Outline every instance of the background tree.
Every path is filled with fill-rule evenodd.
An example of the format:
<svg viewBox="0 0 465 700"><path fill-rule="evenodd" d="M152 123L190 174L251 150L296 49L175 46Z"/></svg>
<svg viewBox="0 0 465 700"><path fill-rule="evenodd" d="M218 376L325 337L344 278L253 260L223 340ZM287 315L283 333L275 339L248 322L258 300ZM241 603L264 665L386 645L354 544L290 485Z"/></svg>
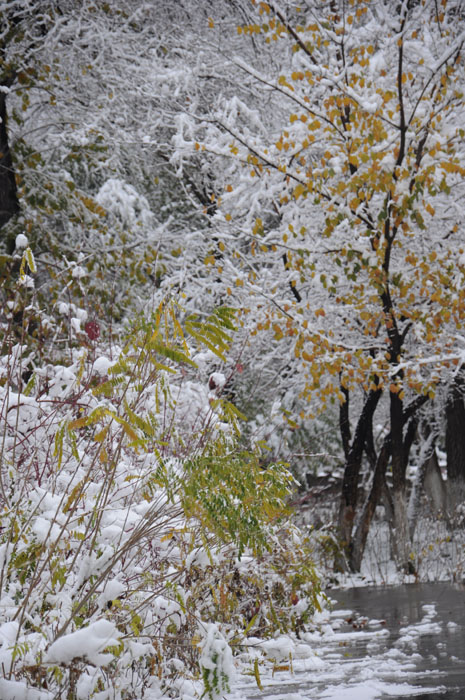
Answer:
<svg viewBox="0 0 465 700"><path fill-rule="evenodd" d="M250 51L251 44L267 59L256 69L251 51L246 61L233 56L229 60L243 75L244 91L253 88L260 97L254 110L238 96L222 97L209 113L185 115L178 159L186 158L189 149L217 156L221 165L221 211L225 219L217 229L229 254L221 266L229 276L231 297L248 309L254 302L255 330L272 329L276 341L284 342L302 367L295 392L309 400L310 411L323 411L333 402L340 404L345 463L339 525L353 567L358 569L369 525L389 466L392 473L393 528L399 564L408 568L410 550L406 502L406 469L420 408L434 398L437 387L446 381L449 371L461 362L460 331L464 320L463 261L460 203L463 192L463 34L459 29L460 3L429 3L332 3L325 6L287 4L283 10L264 2L255 5L255 21L236 27ZM358 529L354 529L363 456L373 449L374 416L383 415L387 421L386 435L373 459L372 479ZM238 301L243 288L248 302Z"/></svg>
<svg viewBox="0 0 465 700"><path fill-rule="evenodd" d="M188 214L191 226L195 219L189 197L169 163L166 144L171 139L176 87L182 76L176 33L186 17L178 17L171 26L164 6L153 7L139 2L105 3L10 2L4 2L3 64L10 86L7 98L10 114L9 127L5 134L11 144L21 215L4 230L4 248L11 253L18 233L25 234L33 245L42 273L37 285L39 298L55 305L53 313L41 318L41 338L60 316L74 335L79 326L77 309L96 317L104 326L107 319L123 323L128 309L142 308L153 296L156 303L160 278L168 271L166 259L177 257ZM8 167L9 184L14 183L13 170Z"/></svg>
<svg viewBox="0 0 465 700"><path fill-rule="evenodd" d="M448 505L450 513L454 514L454 508L464 500L465 490L465 410L463 370L455 375L451 384L446 402L445 419L446 417L445 445L447 457L447 467Z"/></svg>

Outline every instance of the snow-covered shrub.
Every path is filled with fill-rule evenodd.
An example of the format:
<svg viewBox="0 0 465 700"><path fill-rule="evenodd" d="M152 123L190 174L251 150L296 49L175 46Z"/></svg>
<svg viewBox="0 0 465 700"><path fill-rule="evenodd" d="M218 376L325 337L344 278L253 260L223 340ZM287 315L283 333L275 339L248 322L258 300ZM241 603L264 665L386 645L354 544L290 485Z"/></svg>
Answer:
<svg viewBox="0 0 465 700"><path fill-rule="evenodd" d="M230 691L230 681L234 674L234 667L232 653L231 649L218 627L215 623L208 623L206 630L206 634L201 644L202 652L200 658L200 666L206 693L211 700L218 700L222 697L224 693Z"/></svg>
<svg viewBox="0 0 465 700"><path fill-rule="evenodd" d="M24 696L45 700L66 695L77 698L157 698L165 689L180 693L184 681L201 694L201 678L210 697L226 688L232 666L229 650L257 626L263 634L292 627L303 588L310 598L316 579L298 564L296 535L284 545L282 518L294 479L283 465L261 466L260 458L237 447L237 412L196 379L196 366L190 357L204 345L224 359L233 327L233 314L227 309L220 309L204 322L186 318L182 331L175 308L167 305L136 324L122 345L105 352L97 344L73 349L70 363L38 366L25 384L20 370L25 348L5 341L0 390L0 496L2 515L0 538L0 661L5 677L0 682L1 698ZM282 595L271 594L259 617L252 615L247 603L282 581ZM214 601L219 580L236 566L245 585L243 594L237 589L235 576L225 577L219 608ZM234 614L228 618L224 601L236 599ZM306 599L297 613L303 615L312 608Z"/></svg>
<svg viewBox="0 0 465 700"><path fill-rule="evenodd" d="M318 595L320 591L317 575L313 564L311 544L308 537L287 521L278 528L270 529L267 546L258 553L247 550L242 559L225 557L189 557L181 580L196 581L198 585L191 590L188 604L192 610L201 611L203 618L210 618L222 623L222 628L239 648L249 636L270 637L279 633L299 633L312 615L320 606Z"/></svg>

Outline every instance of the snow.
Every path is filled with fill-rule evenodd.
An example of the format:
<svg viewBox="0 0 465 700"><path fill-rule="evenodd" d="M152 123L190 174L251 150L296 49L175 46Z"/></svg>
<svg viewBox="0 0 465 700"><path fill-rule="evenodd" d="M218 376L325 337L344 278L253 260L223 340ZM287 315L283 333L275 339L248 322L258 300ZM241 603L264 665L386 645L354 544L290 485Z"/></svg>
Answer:
<svg viewBox="0 0 465 700"><path fill-rule="evenodd" d="M35 281L34 280L30 275L24 274L18 281L19 286L24 286L28 289L33 289L35 285Z"/></svg>
<svg viewBox="0 0 465 700"><path fill-rule="evenodd" d="M204 632L204 638L201 645L202 650L199 662L200 666L203 670L203 674L207 674L211 687L211 700L218 700L229 690L230 684L235 675L235 668L231 649L216 623L209 623Z"/></svg>
<svg viewBox="0 0 465 700"><path fill-rule="evenodd" d="M110 178L101 187L96 197L96 201L105 209L109 212L125 226L149 225L153 218L148 201L143 195L139 194L133 186L117 178Z"/></svg>
<svg viewBox="0 0 465 700"><path fill-rule="evenodd" d="M72 633L62 636L52 643L44 657L44 662L49 663L68 663L77 658L86 657L93 665L103 665L109 663L113 658L113 654L109 653L105 654L99 653L108 646L119 646L118 632L115 623L104 619L100 619L93 623Z"/></svg>
<svg viewBox="0 0 465 700"><path fill-rule="evenodd" d="M94 362L93 367L94 372L102 376L107 375L109 370L115 363L109 360L107 357L102 356L97 358Z"/></svg>
<svg viewBox="0 0 465 700"><path fill-rule="evenodd" d="M76 279L81 279L87 276L88 274L87 270L81 266L79 265L75 265L72 270L72 277Z"/></svg>
<svg viewBox="0 0 465 700"><path fill-rule="evenodd" d="M226 383L226 378L224 374L220 372L215 372L210 375L209 381L209 385L210 389L219 392L223 389Z"/></svg>
<svg viewBox="0 0 465 700"><path fill-rule="evenodd" d="M32 530L36 537L38 542L46 542L49 537L53 540L58 538L61 532L61 528L55 523L50 524L50 520L43 517L37 517L32 526Z"/></svg>
<svg viewBox="0 0 465 700"><path fill-rule="evenodd" d="M25 682L8 680L4 678L0 678L0 697L4 700L53 700L54 694L44 690L39 690L28 687Z"/></svg>
<svg viewBox="0 0 465 700"><path fill-rule="evenodd" d="M61 315L67 315L69 312L69 304L68 304L64 302L60 302L58 305L58 313Z"/></svg>
<svg viewBox="0 0 465 700"><path fill-rule="evenodd" d="M275 672L260 666L260 674L263 691L259 692L245 676L238 678L232 689L231 700L242 700L246 697L264 700L295 700L299 698L317 700L373 700L390 697L398 698L443 691L440 672L424 671L424 659L417 653L414 642L424 635L436 635L440 639L442 624L433 620L437 615L435 605L428 605L423 607L425 615L419 622L401 629L399 640L392 646L388 629L374 631L355 630L344 620L355 615L351 610L323 610L313 631L301 633L302 639L297 643L285 635L264 642L257 639L248 639L249 649L263 648L269 656L274 656L280 670ZM377 620L370 620L367 624L382 624ZM333 627L344 630L335 634ZM439 644L439 654L443 647Z"/></svg>
<svg viewBox="0 0 465 700"><path fill-rule="evenodd" d="M18 234L16 237L15 242L16 248L19 249L27 248L29 244L28 237L24 234Z"/></svg>
<svg viewBox="0 0 465 700"><path fill-rule="evenodd" d="M99 596L98 601L99 606L102 607L108 602L116 599L126 590L126 586L122 582L117 579L112 579L107 582L103 591L101 595Z"/></svg>
<svg viewBox="0 0 465 700"><path fill-rule="evenodd" d="M81 330L80 322L81 323L80 319L76 317L71 317L70 321L71 327L75 333L79 333Z"/></svg>
<svg viewBox="0 0 465 700"><path fill-rule="evenodd" d="M276 659L276 661L281 661L290 658L295 652L295 646L292 640L287 636L282 636L274 639L263 641L260 645L267 655Z"/></svg>

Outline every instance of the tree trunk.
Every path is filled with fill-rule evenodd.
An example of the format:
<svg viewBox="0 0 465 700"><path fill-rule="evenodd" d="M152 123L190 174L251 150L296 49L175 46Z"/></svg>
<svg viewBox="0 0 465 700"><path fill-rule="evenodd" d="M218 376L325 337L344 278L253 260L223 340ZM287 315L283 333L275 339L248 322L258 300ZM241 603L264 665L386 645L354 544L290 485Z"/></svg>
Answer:
<svg viewBox="0 0 465 700"><path fill-rule="evenodd" d="M1 85L0 88L0 227L6 224L19 210L19 205L18 201L14 170L9 146L7 126L6 95L1 89L6 86Z"/></svg>
<svg viewBox="0 0 465 700"><path fill-rule="evenodd" d="M425 467L424 488L432 507L433 511L436 516L442 516L447 519L448 515L447 496L447 490L445 481L443 480L436 453L434 450L426 463Z"/></svg>
<svg viewBox="0 0 465 700"><path fill-rule="evenodd" d="M371 424L372 418L381 395L381 391L369 391L359 418L353 439L346 457L338 521L340 541L349 560L351 555L353 525L356 513L359 481L359 477L366 438ZM336 562L336 569L346 568L344 557L340 557Z"/></svg>
<svg viewBox="0 0 465 700"><path fill-rule="evenodd" d="M443 480L438 462L435 446L437 436L428 427L424 433L419 460L419 465L415 479L412 488L409 501L408 512L409 528L410 538L413 538L420 508L422 490L426 493L434 511L437 515L441 514L447 518L447 499L446 486Z"/></svg>
<svg viewBox="0 0 465 700"><path fill-rule="evenodd" d="M392 547L393 555L399 569L407 573L411 574L415 573L415 565L411 558L411 545L408 522L407 509L407 494L406 483L404 482L395 487L392 491L393 511L394 519L392 534Z"/></svg>
<svg viewBox="0 0 465 700"><path fill-rule="evenodd" d="M446 435L445 444L447 457L448 495L448 500L450 511L450 516L453 517L456 507L465 500L465 420L464 383L463 371L454 379L446 405Z"/></svg>
<svg viewBox="0 0 465 700"><path fill-rule="evenodd" d="M410 556L411 552L407 511L407 495L406 472L407 461L406 446L404 442L404 428L405 420L403 404L397 393L390 393L390 405L392 476L393 484L392 488L393 520L392 534L393 554L398 567L406 572L410 572L412 567Z"/></svg>
<svg viewBox="0 0 465 700"><path fill-rule="evenodd" d="M385 475L390 455L390 434L385 439L382 447L376 461L371 488L368 496L366 500L353 538L349 563L350 567L353 572L359 572L360 570L366 543L370 527L374 514L382 493L385 482Z"/></svg>

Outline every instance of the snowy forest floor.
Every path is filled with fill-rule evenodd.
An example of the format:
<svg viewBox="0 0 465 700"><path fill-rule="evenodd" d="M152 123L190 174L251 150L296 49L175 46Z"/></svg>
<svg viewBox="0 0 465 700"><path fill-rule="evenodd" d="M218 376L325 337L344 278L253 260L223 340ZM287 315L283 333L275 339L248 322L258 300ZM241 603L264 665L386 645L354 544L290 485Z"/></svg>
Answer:
<svg viewBox="0 0 465 700"><path fill-rule="evenodd" d="M407 583L421 583L445 581L456 582L465 582L465 529L463 525L463 515L458 507L453 524L447 522L441 515L434 512L426 496L423 497L412 541L411 558L415 574L408 574L398 570L392 556L390 530L383 505L378 506L368 537L360 573L334 573L334 556L337 549L336 526L340 492L337 477L328 476L315 478L315 484L305 496L300 498L296 518L299 525L311 529L315 543L314 557L325 589L367 586L397 585Z"/></svg>

